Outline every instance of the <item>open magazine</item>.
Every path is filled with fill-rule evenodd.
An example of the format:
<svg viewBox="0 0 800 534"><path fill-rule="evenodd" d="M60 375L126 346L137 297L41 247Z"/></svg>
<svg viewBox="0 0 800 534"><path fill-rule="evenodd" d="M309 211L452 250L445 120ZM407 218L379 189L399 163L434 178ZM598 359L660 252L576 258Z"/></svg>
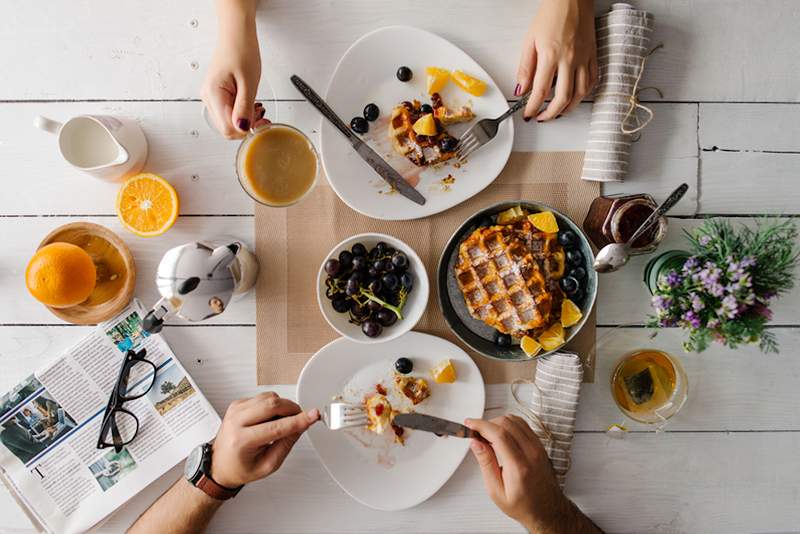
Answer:
<svg viewBox="0 0 800 534"><path fill-rule="evenodd" d="M24 380L0 398L0 476L40 531L63 533L82 532L91 528L187 456L194 447L213 438L220 424L219 417L160 335L149 336L141 329L142 307L135 300L124 312L113 320L98 326L94 332ZM143 347L157 370L153 386L145 396L125 403L124 407L135 414L140 424L136 438L117 453L114 448L98 449L97 444L103 415L125 354L133 346Z"/></svg>

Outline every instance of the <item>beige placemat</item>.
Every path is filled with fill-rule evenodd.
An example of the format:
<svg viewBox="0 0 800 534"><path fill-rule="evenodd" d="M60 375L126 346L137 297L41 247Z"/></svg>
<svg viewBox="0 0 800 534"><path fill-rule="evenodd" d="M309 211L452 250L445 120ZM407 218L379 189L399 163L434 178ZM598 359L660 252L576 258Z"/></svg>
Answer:
<svg viewBox="0 0 800 534"><path fill-rule="evenodd" d="M514 378L533 378L534 362L496 362L476 354L463 345L449 329L440 313L436 291L435 272L441 252L454 231L472 214L493 203L517 199L535 200L551 205L581 224L591 202L601 191L598 183L583 181L579 178L583 161L583 152L514 152L498 179L478 195L447 211L425 219L404 222L374 220L358 213L342 203L324 179L299 206L279 210L257 205L255 219L256 251L261 268L257 289L256 329L257 333L257 384L294 384L302 368L310 356L338 335L327 323L318 308L316 293L316 278L319 267L332 247L350 235L366 232L379 232L395 236L410 245L425 263L431 283L431 293L427 310L415 329L445 338L463 347L476 361L487 383L510 383ZM586 364L586 378L591 381L594 356L591 352L595 337L595 320L593 312L589 322L568 349L578 352Z"/></svg>

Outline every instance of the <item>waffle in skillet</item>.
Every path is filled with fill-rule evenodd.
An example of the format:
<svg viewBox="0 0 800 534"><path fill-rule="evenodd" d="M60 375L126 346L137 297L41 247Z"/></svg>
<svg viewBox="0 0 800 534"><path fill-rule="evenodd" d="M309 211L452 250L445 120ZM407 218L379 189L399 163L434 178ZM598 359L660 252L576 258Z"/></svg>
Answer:
<svg viewBox="0 0 800 534"><path fill-rule="evenodd" d="M518 338L526 335L537 337L553 323L559 319L561 305L564 295L558 285L558 280L563 277L565 265L563 248L557 243L557 234L547 234L539 231L526 219L509 224L478 228L461 243L455 268L456 280L464 298L468 310L472 316L501 332Z"/></svg>
<svg viewBox="0 0 800 534"><path fill-rule="evenodd" d="M474 114L469 107L465 106L457 110L447 108L438 93L434 93L431 98L433 112L437 125L437 134L433 136L418 135L413 129L415 122L424 115L421 108L422 104L417 100L410 102L404 102L392 109L389 125L389 135L395 151L399 154L406 157L417 166L427 166L441 163L455 157L455 151L458 141L445 130L444 126L461 122L466 122L474 118Z"/></svg>

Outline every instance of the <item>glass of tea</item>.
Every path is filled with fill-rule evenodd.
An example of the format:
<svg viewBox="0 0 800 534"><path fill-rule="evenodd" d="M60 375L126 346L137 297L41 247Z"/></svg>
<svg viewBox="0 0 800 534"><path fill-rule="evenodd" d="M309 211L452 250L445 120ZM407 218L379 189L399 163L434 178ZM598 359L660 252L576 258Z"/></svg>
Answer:
<svg viewBox="0 0 800 534"><path fill-rule="evenodd" d="M611 374L611 387L613 398L622 412L633 420L643 423L664 426L669 418L677 414L688 398L688 383L686 375L679 361L665 352L654 349L639 349L623 355Z"/></svg>
<svg viewBox="0 0 800 534"><path fill-rule="evenodd" d="M311 142L303 132L289 125L272 123L250 131L239 147L236 158L236 169L238 180L247 194L257 202L271 207L286 207L297 203L313 189L319 175L319 160L316 150Z"/></svg>

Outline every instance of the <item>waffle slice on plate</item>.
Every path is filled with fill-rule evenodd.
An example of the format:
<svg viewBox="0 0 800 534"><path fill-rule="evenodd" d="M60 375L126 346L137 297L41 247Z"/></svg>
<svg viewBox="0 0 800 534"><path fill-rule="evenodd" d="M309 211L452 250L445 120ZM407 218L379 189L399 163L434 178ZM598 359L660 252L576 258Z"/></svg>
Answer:
<svg viewBox="0 0 800 534"><path fill-rule="evenodd" d="M478 228L460 244L458 259L455 268L456 279L471 315L502 333L518 337L526 335L537 336L553 322L553 312L559 309L564 296L557 284L564 272L564 253L557 241L556 234L547 234L536 230L527 219L510 224Z"/></svg>

